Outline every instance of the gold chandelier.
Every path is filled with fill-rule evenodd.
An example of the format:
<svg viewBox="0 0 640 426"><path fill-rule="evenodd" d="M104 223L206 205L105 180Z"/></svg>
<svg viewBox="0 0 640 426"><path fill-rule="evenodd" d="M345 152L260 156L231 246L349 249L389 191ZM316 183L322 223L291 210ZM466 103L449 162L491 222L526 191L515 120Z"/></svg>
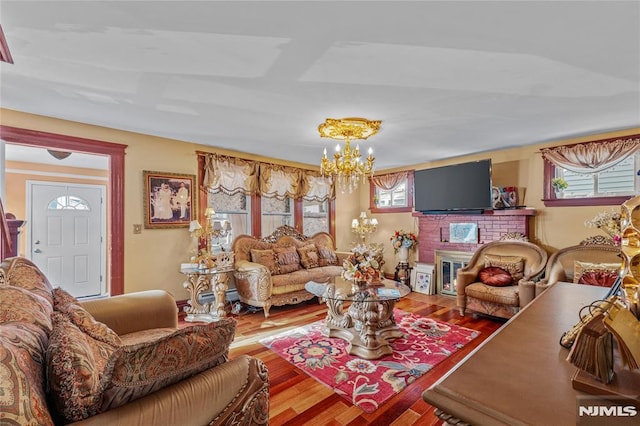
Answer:
<svg viewBox="0 0 640 426"><path fill-rule="evenodd" d="M375 159L371 148L369 148L366 164L362 162L359 145L352 149L350 143L352 139L365 139L377 133L380 128L381 121L374 121L356 117L337 119L327 118L325 122L319 125L318 130L321 137L345 140L345 145L342 150L339 144L336 145L333 161L328 159L326 147L320 164L322 176L327 175L333 177L343 193L347 188L350 193L357 187L360 180L364 182L366 175L373 175Z"/></svg>

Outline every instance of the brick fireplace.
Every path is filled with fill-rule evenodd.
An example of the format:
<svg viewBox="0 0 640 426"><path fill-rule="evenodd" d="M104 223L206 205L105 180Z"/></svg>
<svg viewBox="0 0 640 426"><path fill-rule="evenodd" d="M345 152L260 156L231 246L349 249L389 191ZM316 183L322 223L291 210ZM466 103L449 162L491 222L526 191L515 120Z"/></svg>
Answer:
<svg viewBox="0 0 640 426"><path fill-rule="evenodd" d="M473 253L480 245L493 241L499 240L501 236L509 232L517 232L529 237L530 221L535 215L535 209L507 209L503 210L488 210L481 214L455 214L427 215L419 213L413 213L418 219L419 235L418 254L419 262L435 264L435 251L440 250ZM478 238L476 243L471 242L457 243L451 242L450 229L450 224L459 224L462 223L477 223L477 234Z"/></svg>

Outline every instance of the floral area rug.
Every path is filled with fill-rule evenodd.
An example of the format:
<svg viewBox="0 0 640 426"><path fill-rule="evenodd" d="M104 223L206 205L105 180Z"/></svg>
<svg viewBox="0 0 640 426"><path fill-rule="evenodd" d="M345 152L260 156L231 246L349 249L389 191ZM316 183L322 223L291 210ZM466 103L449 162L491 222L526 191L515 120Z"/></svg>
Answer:
<svg viewBox="0 0 640 426"><path fill-rule="evenodd" d="M419 316L396 309L394 312L397 324L405 335L392 341L393 354L374 360L366 360L350 355L346 352L347 342L341 339L322 336L323 320L262 339L261 343L320 382L328 386L335 392L368 413L374 412L380 405L479 335L477 331Z"/></svg>

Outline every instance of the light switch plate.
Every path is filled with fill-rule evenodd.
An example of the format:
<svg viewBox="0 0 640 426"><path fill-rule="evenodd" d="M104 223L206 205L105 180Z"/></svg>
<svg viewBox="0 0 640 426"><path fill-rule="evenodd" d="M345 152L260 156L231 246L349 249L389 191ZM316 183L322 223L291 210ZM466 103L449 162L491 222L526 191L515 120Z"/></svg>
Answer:
<svg viewBox="0 0 640 426"><path fill-rule="evenodd" d="M142 229L142 225L140 224L134 224L133 227L133 234L141 234Z"/></svg>

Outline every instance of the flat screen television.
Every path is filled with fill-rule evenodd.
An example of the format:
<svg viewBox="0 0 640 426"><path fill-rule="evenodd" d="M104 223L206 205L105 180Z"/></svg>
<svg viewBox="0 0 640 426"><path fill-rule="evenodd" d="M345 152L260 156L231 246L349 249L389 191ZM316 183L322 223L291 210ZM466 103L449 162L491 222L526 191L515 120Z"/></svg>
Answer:
<svg viewBox="0 0 640 426"><path fill-rule="evenodd" d="M479 213L486 209L492 209L492 194L491 159L483 160L440 167L415 171L414 182L415 210L426 214L454 212Z"/></svg>

